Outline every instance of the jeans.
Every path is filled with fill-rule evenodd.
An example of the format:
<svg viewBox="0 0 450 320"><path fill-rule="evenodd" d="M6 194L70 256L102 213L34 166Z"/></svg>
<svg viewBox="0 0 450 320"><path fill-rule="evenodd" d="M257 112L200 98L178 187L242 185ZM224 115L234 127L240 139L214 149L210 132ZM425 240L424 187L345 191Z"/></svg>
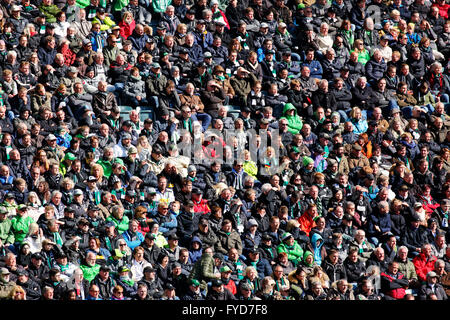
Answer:
<svg viewBox="0 0 450 320"><path fill-rule="evenodd" d="M212 118L209 114L205 113L197 113L196 116L199 121L201 121L202 127L202 132L205 132L208 128L212 120Z"/></svg>
<svg viewBox="0 0 450 320"><path fill-rule="evenodd" d="M368 239L370 243L371 243L376 247L378 247L379 241L379 239L375 237L369 237Z"/></svg>
<svg viewBox="0 0 450 320"><path fill-rule="evenodd" d="M129 102L131 106L135 107L143 105L148 105L148 103L147 99L142 99L139 101L134 97L129 99Z"/></svg>
<svg viewBox="0 0 450 320"><path fill-rule="evenodd" d="M407 107L403 107L401 111L406 119L410 119L412 116L413 106L405 106ZM434 108L431 104L426 104L428 105L421 106L421 108L425 109L428 114L432 114L433 113L435 109Z"/></svg>

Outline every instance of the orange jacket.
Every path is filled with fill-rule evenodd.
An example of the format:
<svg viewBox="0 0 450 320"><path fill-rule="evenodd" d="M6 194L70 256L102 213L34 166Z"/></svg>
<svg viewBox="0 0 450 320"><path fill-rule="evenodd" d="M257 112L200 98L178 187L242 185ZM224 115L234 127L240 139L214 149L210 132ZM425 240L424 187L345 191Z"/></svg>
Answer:
<svg viewBox="0 0 450 320"><path fill-rule="evenodd" d="M309 236L309 234L312 228L314 228L316 225L315 221L312 219L308 213L309 212L304 212L300 218L298 218L298 222L300 223L300 229L303 231Z"/></svg>

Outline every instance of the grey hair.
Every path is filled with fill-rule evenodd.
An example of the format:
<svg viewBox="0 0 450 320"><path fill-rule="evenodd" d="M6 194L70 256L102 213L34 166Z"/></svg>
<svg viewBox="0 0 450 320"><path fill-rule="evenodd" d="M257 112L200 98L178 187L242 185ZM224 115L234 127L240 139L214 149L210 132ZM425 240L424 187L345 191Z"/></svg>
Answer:
<svg viewBox="0 0 450 320"><path fill-rule="evenodd" d="M264 193L270 191L272 189L272 185L270 183L266 183L262 185L261 190Z"/></svg>
<svg viewBox="0 0 450 320"><path fill-rule="evenodd" d="M379 209L387 207L389 207L389 205L387 201L380 201L378 205L378 207Z"/></svg>

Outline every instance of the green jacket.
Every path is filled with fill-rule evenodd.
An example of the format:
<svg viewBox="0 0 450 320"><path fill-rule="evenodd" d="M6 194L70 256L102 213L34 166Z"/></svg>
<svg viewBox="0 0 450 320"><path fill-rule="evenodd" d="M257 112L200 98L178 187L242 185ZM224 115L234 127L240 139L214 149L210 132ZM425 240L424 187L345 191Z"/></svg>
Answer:
<svg viewBox="0 0 450 320"><path fill-rule="evenodd" d="M370 59L370 55L368 51L366 50L362 52L359 52L358 55L358 59L357 61L361 63L364 66ZM353 50L349 52L351 53L355 50Z"/></svg>
<svg viewBox="0 0 450 320"><path fill-rule="evenodd" d="M115 0L113 4L114 11L120 11L129 4L129 0Z"/></svg>
<svg viewBox="0 0 450 320"><path fill-rule="evenodd" d="M224 231L220 230L217 233L217 237L219 241L217 242L215 248L216 246L215 251L227 255L230 248L235 248L240 256L242 253L242 242L239 234L234 230L232 230L230 234L226 234Z"/></svg>
<svg viewBox="0 0 450 320"><path fill-rule="evenodd" d="M205 254L203 254L200 260L199 260L195 263L193 268L190 274L189 279L195 279L201 282L203 281L208 282L214 279L216 279L216 277L214 273L214 261L213 257Z"/></svg>
<svg viewBox="0 0 450 320"><path fill-rule="evenodd" d="M421 106L425 105L430 104L434 107L436 103L434 96L431 93L431 91L428 91L427 94L423 95L424 94L418 94L417 97L417 104Z"/></svg>
<svg viewBox="0 0 450 320"><path fill-rule="evenodd" d="M112 47L108 45L103 48L102 52L104 56L104 63L106 66L110 66L111 63L116 60L116 58L120 52L119 48L117 46L113 47Z"/></svg>
<svg viewBox="0 0 450 320"><path fill-rule="evenodd" d="M283 110L283 116L279 119L287 119L288 121L288 131L295 135L299 133L303 126L302 120L300 116L297 115L297 109L290 103L286 103ZM294 110L294 114L295 115L291 116L285 114L290 110Z"/></svg>
<svg viewBox="0 0 450 320"><path fill-rule="evenodd" d="M9 243L7 244L13 244L15 239L14 234L12 228L11 229L12 224L10 219L6 218L4 221L0 222L0 240L1 238L3 244Z"/></svg>
<svg viewBox="0 0 450 320"><path fill-rule="evenodd" d="M39 10L45 15L47 24L48 23L55 23L56 21L56 14L61 11L57 6L53 4L48 6L42 4L39 6Z"/></svg>
<svg viewBox="0 0 450 320"><path fill-rule="evenodd" d="M100 268L100 265L96 264L94 266L82 265L81 264L80 268L83 272L84 279L88 280L89 282L93 280L99 272Z"/></svg>
<svg viewBox="0 0 450 320"><path fill-rule="evenodd" d="M80 8L84 8L90 4L90 1L88 0L76 0L77 7L78 5Z"/></svg>
<svg viewBox="0 0 450 320"><path fill-rule="evenodd" d="M243 170L249 175L255 178L256 180L256 176L258 172L258 170L257 166L254 161L244 161L243 166Z"/></svg>
<svg viewBox="0 0 450 320"><path fill-rule="evenodd" d="M99 23L101 26L101 31L105 31L108 30L116 24L112 19L107 16L106 16L104 20L102 21L99 20L98 17L95 17L92 21L93 25L95 23Z"/></svg>
<svg viewBox="0 0 450 320"><path fill-rule="evenodd" d="M21 244L27 235L29 230L29 226L34 222L32 218L28 216L26 217L14 216L11 220L11 227L15 238L15 242L17 242Z"/></svg>
<svg viewBox="0 0 450 320"><path fill-rule="evenodd" d="M303 250L299 244L295 241L293 246L291 247L287 246L286 244L282 242L278 247L277 249L278 253L286 252L285 253L289 255L288 256L288 260L292 261L296 266L302 259L303 255Z"/></svg>
<svg viewBox="0 0 450 320"><path fill-rule="evenodd" d="M121 234L129 229L129 219L128 217L124 215L122 219L120 221L111 215L106 220L106 222L111 221L115 224L115 228L116 228L119 234Z"/></svg>
<svg viewBox="0 0 450 320"><path fill-rule="evenodd" d="M166 8L170 5L172 1L170 0L153 0L152 3L153 8L154 12L158 13L163 12L165 12Z"/></svg>
<svg viewBox="0 0 450 320"><path fill-rule="evenodd" d="M117 162L123 165L124 164L122 160L123 159L116 158L111 161L107 161L102 159L99 159L96 163L102 166L104 172L104 176L109 179L112 173L112 165Z"/></svg>

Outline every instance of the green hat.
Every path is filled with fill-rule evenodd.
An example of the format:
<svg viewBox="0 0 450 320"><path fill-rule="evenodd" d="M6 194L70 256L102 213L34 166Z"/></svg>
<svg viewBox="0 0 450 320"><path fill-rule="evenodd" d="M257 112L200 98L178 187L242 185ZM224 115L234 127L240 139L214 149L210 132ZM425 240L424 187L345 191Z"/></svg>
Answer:
<svg viewBox="0 0 450 320"><path fill-rule="evenodd" d="M303 159L303 166L305 166L305 167L309 165L310 164L314 163L314 160L310 157L305 156Z"/></svg>
<svg viewBox="0 0 450 320"><path fill-rule="evenodd" d="M120 249L115 249L114 252L116 257L121 258L124 256Z"/></svg>
<svg viewBox="0 0 450 320"><path fill-rule="evenodd" d="M17 209L20 211L28 208L28 206L24 204L20 204Z"/></svg>
<svg viewBox="0 0 450 320"><path fill-rule="evenodd" d="M220 268L220 272L232 272L232 271L229 266L225 266L227 265L224 266Z"/></svg>
<svg viewBox="0 0 450 320"><path fill-rule="evenodd" d="M64 157L65 160L69 160L73 161L76 160L76 156L72 153L68 152L70 153L67 153Z"/></svg>
<svg viewBox="0 0 450 320"><path fill-rule="evenodd" d="M292 152L299 154L300 152L297 146L293 146L291 149L291 153Z"/></svg>
<svg viewBox="0 0 450 320"><path fill-rule="evenodd" d="M292 234L288 232L285 232L282 236L282 241L283 241L293 236L292 235Z"/></svg>
<svg viewBox="0 0 450 320"><path fill-rule="evenodd" d="M198 280L194 279L193 278L190 282L190 284L197 287L200 286L200 282Z"/></svg>
<svg viewBox="0 0 450 320"><path fill-rule="evenodd" d="M119 267L118 272L120 273L125 272L129 272L130 270L128 266L124 265L124 266Z"/></svg>
<svg viewBox="0 0 450 320"><path fill-rule="evenodd" d="M305 251L304 255L303 256L303 260L306 260L307 257L311 255L313 255L311 251Z"/></svg>

